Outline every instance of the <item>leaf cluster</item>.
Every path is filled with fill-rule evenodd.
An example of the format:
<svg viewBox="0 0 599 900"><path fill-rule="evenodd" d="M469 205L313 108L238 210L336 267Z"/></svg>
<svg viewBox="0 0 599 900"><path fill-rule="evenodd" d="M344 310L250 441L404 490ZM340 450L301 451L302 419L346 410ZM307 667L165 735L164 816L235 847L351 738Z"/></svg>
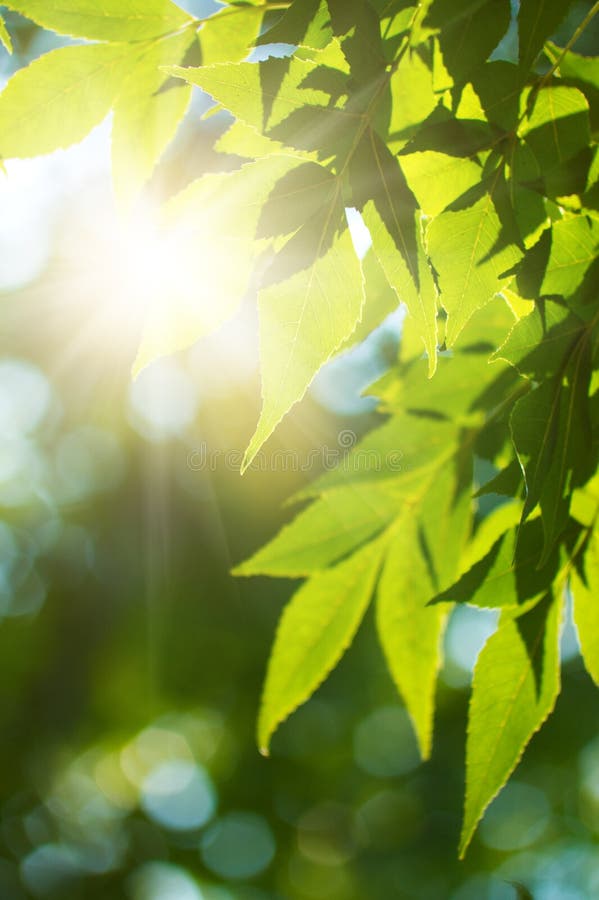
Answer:
<svg viewBox="0 0 599 900"><path fill-rule="evenodd" d="M599 683L599 484L595 475L599 445L597 246L599 238L598 60L573 52L574 42L599 9L595 3L562 49L549 40L568 11L568 2L521 0L517 21L511 23L510 0L297 0L290 4L230 4L205 21L192 18L168 0L63 0L58 6L37 0L14 0L6 5L54 31L96 41L55 50L15 74L0 97L0 152L3 157L36 155L78 141L113 108L113 166L116 191L128 204L142 188L188 107L191 86L198 86L236 119L216 148L247 161L235 171L206 176L169 203L169 215L210 225L236 260L235 277L227 276L227 302L204 320L192 315L175 343L159 323L145 335L139 364L191 341L232 313L260 259L259 309L263 408L243 464L246 468L285 414L302 398L319 368L402 302L408 312L399 361L371 390L387 419L302 498L311 501L277 537L237 569L238 574L307 577L282 616L268 669L259 724L259 743L265 751L276 727L319 686L348 646L373 598L380 640L391 674L411 716L424 759L430 752L443 630L454 603L499 609L499 627L482 650L474 672L467 741L467 787L461 853L465 852L481 815L516 766L528 741L551 713L559 691L559 637L566 591L571 592L583 656L590 675ZM358 209L372 244L363 258L355 251L345 212ZM251 45L289 44L288 57L246 61ZM518 59L510 62L493 52L510 27L518 34ZM473 477L482 459L496 474L481 486ZM279 9L278 20L259 36L263 14ZM199 42L201 65L186 65L186 53ZM480 499L487 494L496 502L485 516Z"/></svg>

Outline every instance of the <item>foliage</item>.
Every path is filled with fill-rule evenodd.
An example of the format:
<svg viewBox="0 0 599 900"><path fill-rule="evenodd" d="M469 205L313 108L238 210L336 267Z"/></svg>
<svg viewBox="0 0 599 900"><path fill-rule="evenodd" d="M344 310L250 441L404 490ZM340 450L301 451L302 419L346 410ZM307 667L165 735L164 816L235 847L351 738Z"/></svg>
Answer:
<svg viewBox="0 0 599 900"><path fill-rule="evenodd" d="M559 689L558 638L565 592L572 592L581 648L590 675L598 680L597 609L598 484L595 475L599 438L597 255L599 232L599 153L596 147L598 62L570 49L599 8L590 8L563 49L549 40L568 9L564 2L521 0L517 23L519 55L512 63L492 53L510 25L510 1L298 0L289 5L231 4L206 20L193 19L168 0L113 2L15 0L5 5L60 33L96 41L56 49L15 74L0 97L0 152L4 158L37 155L78 141L113 108L114 183L123 206L132 204L177 128L196 84L236 118L219 149L248 161L233 172L208 176L169 204L169 215L211 219L241 263L227 288L226 303L206 316L192 314L183 329L149 322L138 364L179 348L229 316L241 299L258 260L263 409L243 462L246 469L292 405L301 400L317 371L350 340L363 318L374 327L384 314L375 280L382 274L408 312L398 363L371 389L386 420L300 497L313 501L269 544L236 570L245 575L308 576L282 617L269 665L259 725L259 744L266 750L275 727L318 687L352 640L372 596L376 597L376 624L388 666L412 719L423 758L430 753L442 633L453 603L500 609L500 624L480 655L474 676L468 728L466 806L460 853L464 854L482 813L513 771L527 743L552 711ZM354 250L345 209L359 209L373 245L363 261ZM290 56L247 62L248 47L271 42L289 44ZM198 35L202 65L184 65ZM280 15L258 38L263 16ZM478 471L496 472L481 484Z"/></svg>

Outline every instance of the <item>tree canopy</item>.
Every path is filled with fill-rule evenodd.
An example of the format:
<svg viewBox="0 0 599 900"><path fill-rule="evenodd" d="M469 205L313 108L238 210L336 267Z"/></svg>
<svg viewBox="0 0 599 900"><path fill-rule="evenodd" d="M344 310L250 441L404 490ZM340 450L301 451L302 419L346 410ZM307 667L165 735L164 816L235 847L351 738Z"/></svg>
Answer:
<svg viewBox="0 0 599 900"><path fill-rule="evenodd" d="M465 808L460 853L464 855L482 814L516 767L529 740L551 714L560 689L559 634L569 596L589 676L599 685L599 351L598 245L599 241L599 61L575 49L599 8L587 3L569 36L552 41L571 4L562 0L521 0L516 16L508 0L296 0L291 3L231 2L206 19L196 19L168 0L12 0L4 5L50 30L77 39L16 71L0 96L0 154L5 159L40 155L79 141L112 110L112 164L115 193L124 215L134 205L187 111L195 85L234 117L216 149L239 160L235 168L205 175L164 204L164 228L185 228L197 242L206 231L219 249L202 273L219 298L208 310L170 294L149 311L134 369L190 344L234 314L250 284L258 284L263 408L241 468L246 469L325 363L364 337L401 303L407 308L398 360L370 389L384 418L340 463L294 500L307 504L273 540L236 568L236 574L305 579L282 615L269 663L258 726L259 745L265 753L277 726L318 688L350 644L371 602L383 654L412 721L423 759L430 755L443 630L454 606L463 604L500 611L498 626L481 651L474 673L467 735ZM357 211L369 234L368 249L355 248L347 210ZM10 50L11 36L0 21L0 39Z"/></svg>

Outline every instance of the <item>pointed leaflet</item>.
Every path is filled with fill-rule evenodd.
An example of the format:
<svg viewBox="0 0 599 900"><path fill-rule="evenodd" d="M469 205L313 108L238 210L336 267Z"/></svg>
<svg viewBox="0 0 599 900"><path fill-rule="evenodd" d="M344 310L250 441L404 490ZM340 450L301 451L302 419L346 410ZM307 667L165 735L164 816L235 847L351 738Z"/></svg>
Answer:
<svg viewBox="0 0 599 900"><path fill-rule="evenodd" d="M456 498L456 486L449 464L445 467L423 483L418 500L405 505L394 528L377 592L377 630L392 677L403 699L414 726L422 758L428 758L431 748L435 702L435 688L442 657L441 640L448 612L446 607L431 607L426 605L438 587L438 580L454 574L470 520L470 501L467 492Z"/></svg>
<svg viewBox="0 0 599 900"><path fill-rule="evenodd" d="M523 520L530 513L536 504L540 504L545 540L541 564L547 559L550 551L567 521L571 491L590 477L594 464L591 434L588 389L591 374L589 336L585 330L577 340L570 354L563 383L561 375L545 381L518 401L512 411L511 426L513 440L520 463L525 475L527 491L523 514Z"/></svg>
<svg viewBox="0 0 599 900"><path fill-rule="evenodd" d="M536 567L543 548L543 535L540 521L535 519L525 523L519 530L513 529L504 532L481 558L473 562L470 568L464 572L456 583L432 599L435 604L448 602L465 603L485 608L502 608L515 607L540 597L557 572L558 559L556 554L540 569ZM467 551L467 559L472 561L476 549L470 546ZM480 552L486 549L485 542L477 541L475 546Z"/></svg>
<svg viewBox="0 0 599 900"><path fill-rule="evenodd" d="M292 406L303 397L315 374L354 330L360 318L364 298L361 268L355 253L349 230L345 228L339 235L334 237L329 248L322 256L317 255L309 267L293 274L288 280L264 288L259 295L260 341L263 404L259 423L247 449L242 468L246 468L279 422ZM323 237L329 226L326 218L318 227Z"/></svg>
<svg viewBox="0 0 599 900"><path fill-rule="evenodd" d="M322 159L339 156L345 158L360 120L359 116L331 105L331 95L326 92L328 72L323 66L325 79L314 79L319 67L315 62L292 58L273 58L257 63L222 64L196 68L170 67L170 73L200 87L239 119L273 140L281 142L294 149L317 153Z"/></svg>
<svg viewBox="0 0 599 900"><path fill-rule="evenodd" d="M117 197L125 207L129 206L149 179L157 162L175 134L178 126L188 107L191 96L191 87L179 82L167 83L169 79L159 66L176 63L182 59L196 36L189 30L173 37L154 43L139 61L126 80L115 104L112 135L112 164L113 180Z"/></svg>
<svg viewBox="0 0 599 900"><path fill-rule="evenodd" d="M371 246L361 262L364 280L365 298L361 319L350 336L339 348L337 352L342 353L366 339L376 327L382 324L389 315L398 309L398 298L396 292L392 289Z"/></svg>
<svg viewBox="0 0 599 900"><path fill-rule="evenodd" d="M377 629L390 672L409 713L417 736L421 755L424 760L430 756L433 726L436 681L441 659L441 638L447 615L446 607L427 607L426 603L434 593L430 572L420 544L417 521L409 514L399 525L390 544L378 589L377 604Z"/></svg>
<svg viewBox="0 0 599 900"><path fill-rule="evenodd" d="M497 632L488 640L476 663L470 704L466 756L466 800L460 847L460 858L464 856L479 821L488 805L501 789L518 763L527 744L552 711L559 692L559 630L561 615L561 600L548 594L535 607L518 618L507 612L502 614Z"/></svg>
<svg viewBox="0 0 599 900"><path fill-rule="evenodd" d="M64 47L47 53L13 75L0 97L0 154L3 158L36 156L69 146L81 140L108 114L124 78L141 53L140 47L118 44L110 45L96 44Z"/></svg>
<svg viewBox="0 0 599 900"><path fill-rule="evenodd" d="M438 279L441 290L441 302L448 314L447 331L447 345L453 344L472 314L491 300L511 279L512 275L503 275L521 258L521 253L509 235L505 235L490 195L486 195L470 207L462 210L444 212L431 222L426 233L426 242L433 265L438 274Z"/></svg>
<svg viewBox="0 0 599 900"><path fill-rule="evenodd" d="M587 670L595 682L599 687L599 531L595 528L589 537L589 542L584 555L584 572L580 572L573 568L570 585L574 602L574 619L578 633L582 656Z"/></svg>
<svg viewBox="0 0 599 900"><path fill-rule="evenodd" d="M519 45L519 59L522 70L528 71L541 50L546 39L553 34L565 16L572 0L520 0L518 19Z"/></svg>
<svg viewBox="0 0 599 900"><path fill-rule="evenodd" d="M7 29L3 18L0 15L0 43L4 46L8 53L12 53L12 41L9 33Z"/></svg>
<svg viewBox="0 0 599 900"><path fill-rule="evenodd" d="M429 376L434 373L436 365L437 335L436 317L437 311L437 297L435 285L422 244L420 218L414 198L407 186L399 165L374 130L368 128L353 155L350 166L350 174L355 202L361 210L372 239L372 247L390 284L395 290L400 301L404 302L417 327L429 360Z"/></svg>
<svg viewBox="0 0 599 900"><path fill-rule="evenodd" d="M145 299L148 310L141 342L134 368L135 375L157 357L187 348L202 336L214 330L235 312L244 295L260 248L255 245L254 236L262 205L278 178L301 161L294 158L279 157L247 164L235 172L205 175L169 202L164 211L164 244L173 276L167 285L157 285L155 296Z"/></svg>
<svg viewBox="0 0 599 900"><path fill-rule="evenodd" d="M273 43L284 43L316 49L320 49L328 44L332 37L329 12L325 0L295 0L283 14L277 23L261 35L256 42L256 46Z"/></svg>
<svg viewBox="0 0 599 900"><path fill-rule="evenodd" d="M262 752L267 753L271 736L281 722L301 704L307 700L335 666L351 642L359 626L371 598L385 546L385 539L381 538L367 545L349 559L326 571L315 575L298 590L282 614L268 666L258 724L258 741Z"/></svg>
<svg viewBox="0 0 599 900"><path fill-rule="evenodd" d="M31 19L43 27L59 33L101 41L140 41L162 35L179 29L193 22L190 15L169 0L86 0L61 0L57 2L46 0L5 0L5 5Z"/></svg>
<svg viewBox="0 0 599 900"><path fill-rule="evenodd" d="M354 550L386 527L398 513L404 493L399 486L385 484L380 486L364 485L351 485L329 491L304 510L288 525L283 527L276 537L250 558L236 567L232 572L237 575L250 575L265 574L273 576L298 577L323 569Z"/></svg>

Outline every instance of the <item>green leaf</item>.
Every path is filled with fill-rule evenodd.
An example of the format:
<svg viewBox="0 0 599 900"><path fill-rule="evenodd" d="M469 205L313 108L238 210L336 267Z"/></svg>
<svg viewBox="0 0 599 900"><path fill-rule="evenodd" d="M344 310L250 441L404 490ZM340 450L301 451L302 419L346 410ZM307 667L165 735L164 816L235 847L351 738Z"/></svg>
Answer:
<svg viewBox="0 0 599 900"><path fill-rule="evenodd" d="M114 108L112 136L112 170L116 196L120 203L126 208L130 206L151 176L155 166L175 134L179 124L186 112L191 98L191 87L172 80L161 70L159 66L180 62L194 40L194 35L190 30L153 44L140 60L124 83Z"/></svg>
<svg viewBox="0 0 599 900"><path fill-rule="evenodd" d="M516 618L512 613L506 612L502 615L497 632L488 640L476 663L470 704L466 756L466 801L460 845L460 858L464 857L478 823L488 805L501 789L518 763L527 744L553 710L560 689L558 644L562 602L548 594L533 609Z"/></svg>
<svg viewBox="0 0 599 900"><path fill-rule="evenodd" d="M442 213L429 224L426 234L426 242L433 265L438 274L438 279L441 290L441 302L448 314L446 338L448 346L453 344L473 313L491 300L493 296L509 283L512 276L506 274L521 257L521 252L502 231L502 226L490 195L486 195L472 206L455 212L449 211Z"/></svg>
<svg viewBox="0 0 599 900"><path fill-rule="evenodd" d="M328 250L320 256L332 216L332 211L317 228L318 243L312 263L283 282L268 286L260 292L259 301L262 390L263 405L259 422L245 455L241 471L246 469L262 445L289 409L303 397L315 374L353 332L360 318L364 299L363 278L348 228L333 238Z"/></svg>
<svg viewBox="0 0 599 900"><path fill-rule="evenodd" d="M332 37L328 8L325 0L295 0L274 26L262 34L256 42L256 46L273 43L284 43L316 49L321 49L329 43Z"/></svg>
<svg viewBox="0 0 599 900"><path fill-rule="evenodd" d="M167 0L71 0L6 0L5 5L18 12L45 28L63 34L103 41L140 41L173 32L193 22L192 18L178 6Z"/></svg>
<svg viewBox="0 0 599 900"><path fill-rule="evenodd" d="M473 87L481 102L486 117L489 123L495 124L507 131L511 131L516 125L519 115L519 100L522 83L522 74L518 67L504 60L495 60L486 63L479 68L472 80Z"/></svg>
<svg viewBox="0 0 599 900"><path fill-rule="evenodd" d="M582 654L587 670L595 682L599 687L599 530L594 529L590 536L584 557L584 571L579 573L575 567L572 571L570 585L574 600L574 618L577 630Z"/></svg>
<svg viewBox="0 0 599 900"><path fill-rule="evenodd" d="M339 39L345 57L350 67L352 78L364 91L376 90L377 81L384 71L386 63L382 47L379 17L368 0L327 0L334 35Z"/></svg>
<svg viewBox="0 0 599 900"><path fill-rule="evenodd" d="M396 292L399 300L405 303L416 325L429 361L429 377L435 372L437 351L437 292L422 243L420 217L413 196L409 190L397 161L373 130L369 129L365 134L352 158L350 172L355 201L361 210L372 239L373 250L390 284Z"/></svg>
<svg viewBox="0 0 599 900"><path fill-rule="evenodd" d="M179 351L190 346L202 336L215 330L236 311L245 293L258 253L265 246L253 242L262 205L275 183L283 174L299 164L299 160L288 157L278 157L247 164L235 172L205 175L169 202L164 211L164 239L169 248L169 259L178 260L170 289L155 297L148 311L137 357L133 369L134 375L158 357Z"/></svg>
<svg viewBox="0 0 599 900"><path fill-rule="evenodd" d="M599 246L599 222L589 220L584 216L574 216L552 224L551 248L540 292L545 295L561 295L566 298L571 297L582 282L591 265L597 258Z"/></svg>
<svg viewBox="0 0 599 900"><path fill-rule="evenodd" d="M528 110L524 116L519 132L534 155L539 169L543 174L557 167L587 147L590 141L589 110L588 103L582 92L575 88L558 85L543 87L537 94L523 93L522 100L524 111ZM527 108L532 102L532 109Z"/></svg>
<svg viewBox="0 0 599 900"><path fill-rule="evenodd" d="M518 401L514 407L511 418L511 428L516 452L525 475L527 492L523 513L523 520L536 505L540 504L545 540L541 564L543 564L567 521L571 491L592 475L593 461L588 390L590 378L590 352L587 332L583 332L574 345L570 353L563 384L561 374L545 381Z"/></svg>
<svg viewBox="0 0 599 900"><path fill-rule="evenodd" d="M271 736L282 721L301 704L308 699L335 666L353 639L371 599L385 546L385 539L381 538L367 545L356 554L323 573L316 574L299 589L285 609L280 621L269 663L258 722L258 741L262 753L267 754Z"/></svg>
<svg viewBox="0 0 599 900"><path fill-rule="evenodd" d="M510 608L534 601L540 597L557 572L558 559L555 555L538 570L537 565L543 546L543 534L540 519L532 519L520 528L507 531L500 536L482 558L474 562L455 584L435 596L432 603L465 603L485 608ZM465 562L470 561L488 546L487 540L479 539L467 552ZM512 518L511 510L508 521Z"/></svg>
<svg viewBox="0 0 599 900"><path fill-rule="evenodd" d="M539 380L554 375L560 368L565 357L581 334L585 324L566 307L551 301L541 301L531 313L518 320L514 325L506 341L493 355L492 359L502 359L515 366L522 375Z"/></svg>
<svg viewBox="0 0 599 900"><path fill-rule="evenodd" d="M417 50L407 50L396 63L389 79L388 88L377 110L375 120L377 130L386 140L390 150L394 153L403 147L407 140L435 108L440 98L434 93L432 72Z"/></svg>
<svg viewBox="0 0 599 900"><path fill-rule="evenodd" d="M510 0L496 0L491 4L475 0L434 0L424 24L429 28L439 30L439 41L445 67L458 85L464 83L477 66L484 62L506 32L510 21Z"/></svg>
<svg viewBox="0 0 599 900"><path fill-rule="evenodd" d="M543 49L551 64L559 62L558 73L567 84L579 88L586 96L590 108L591 130L595 134L599 126L599 58L585 56L569 51L564 54L561 48L548 42Z"/></svg>
<svg viewBox="0 0 599 900"><path fill-rule="evenodd" d="M231 154L247 159L255 159L273 155L288 154L288 149L281 143L270 139L261 134L253 127L240 120L235 120L217 141L215 145L215 150L220 153ZM306 158L310 158L310 154L306 154Z"/></svg>
<svg viewBox="0 0 599 900"><path fill-rule="evenodd" d="M142 48L119 44L68 46L47 53L16 73L10 80L0 96L0 155L5 158L18 157L31 157L51 152L59 148L65 148L81 140L106 117L131 66L135 64Z"/></svg>
<svg viewBox="0 0 599 900"><path fill-rule="evenodd" d="M208 65L227 62L240 62L247 57L254 43L259 32L264 10L263 6L248 6L231 6L221 9L205 21L199 33L199 37L202 54L202 65Z"/></svg>
<svg viewBox="0 0 599 900"><path fill-rule="evenodd" d="M5 48L9 54L12 54L13 50L11 37L7 29L3 18L0 15L0 42Z"/></svg>
<svg viewBox="0 0 599 900"><path fill-rule="evenodd" d="M449 582L455 577L457 567L470 526L471 514L470 486L472 477L470 456L465 471L461 471L459 455L452 463L441 464L417 485L397 517L377 592L377 630L392 677L405 703L417 736L422 758L428 759L431 749L435 702L435 687L442 659L442 637L448 613L447 607L426 606L440 586Z"/></svg>
<svg viewBox="0 0 599 900"><path fill-rule="evenodd" d="M426 603L434 593L430 571L422 552L416 518L409 513L395 530L384 565L377 593L377 629L390 672L411 718L417 737L422 758L427 759L431 752L436 682L442 654L441 640L448 612L445 607L427 607Z"/></svg>
<svg viewBox="0 0 599 900"><path fill-rule="evenodd" d="M331 96L325 89L328 85L328 74L325 67L319 67L314 61L305 61L295 57L291 59L270 58L260 63L222 64L197 68L169 67L170 73L202 88L237 118L256 129L270 139L281 142L290 148L317 153L322 160L334 157L346 158L357 127L357 116L340 108L330 106ZM319 68L323 70L324 80L320 78Z"/></svg>
<svg viewBox="0 0 599 900"><path fill-rule="evenodd" d="M422 210L428 217L435 217L474 186L480 182L482 174L482 166L473 159L451 155L431 150L399 155L399 160L409 186L415 195Z"/></svg>
<svg viewBox="0 0 599 900"><path fill-rule="evenodd" d="M571 0L520 0L518 19L519 43L519 57L520 65L523 71L529 70L542 48L546 39L554 33L564 18L571 4Z"/></svg>
<svg viewBox="0 0 599 900"><path fill-rule="evenodd" d="M396 293L390 286L382 268L371 246L361 262L364 281L365 297L361 319L350 336L339 348L337 352L342 353L364 340L370 335L373 330L383 323L386 318L398 308L398 298Z"/></svg>
<svg viewBox="0 0 599 900"><path fill-rule="evenodd" d="M303 511L288 525L282 528L276 537L249 559L232 570L234 575L269 575L279 577L301 577L325 568L349 553L384 529L396 516L406 494L399 486L385 485L380 486L362 485L353 485L329 491Z"/></svg>

